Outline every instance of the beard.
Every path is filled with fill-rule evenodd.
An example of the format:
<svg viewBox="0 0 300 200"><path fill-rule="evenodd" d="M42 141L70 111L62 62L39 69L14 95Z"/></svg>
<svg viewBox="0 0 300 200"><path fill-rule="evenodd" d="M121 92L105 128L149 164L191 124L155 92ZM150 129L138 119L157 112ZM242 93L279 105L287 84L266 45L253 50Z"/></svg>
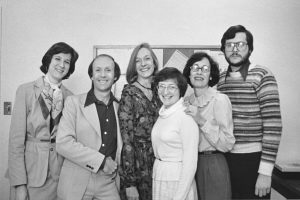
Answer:
<svg viewBox="0 0 300 200"><path fill-rule="evenodd" d="M228 62L230 66L238 67L241 66L249 61L249 58L251 54L250 51L246 56L241 59L242 60L236 63L231 62L229 57L225 56L226 61Z"/></svg>

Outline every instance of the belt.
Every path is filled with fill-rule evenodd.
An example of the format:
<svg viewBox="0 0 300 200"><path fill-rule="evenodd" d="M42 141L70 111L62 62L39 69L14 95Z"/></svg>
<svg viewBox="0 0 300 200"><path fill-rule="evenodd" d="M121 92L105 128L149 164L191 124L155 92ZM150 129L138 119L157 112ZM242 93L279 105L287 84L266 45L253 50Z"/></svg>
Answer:
<svg viewBox="0 0 300 200"><path fill-rule="evenodd" d="M28 141L37 142L44 142L55 143L56 142L56 138L46 139L39 139L31 137L28 137L27 139Z"/></svg>
<svg viewBox="0 0 300 200"><path fill-rule="evenodd" d="M171 161L163 160L159 158L155 158L158 160L164 162L173 162L177 163L178 162L183 162L181 161Z"/></svg>
<svg viewBox="0 0 300 200"><path fill-rule="evenodd" d="M220 153L222 152L215 150L210 150L212 151L208 151L198 152L198 155L207 155Z"/></svg>
<svg viewBox="0 0 300 200"><path fill-rule="evenodd" d="M56 142L56 138L52 138L50 139L40 139L41 142L46 142L55 143Z"/></svg>

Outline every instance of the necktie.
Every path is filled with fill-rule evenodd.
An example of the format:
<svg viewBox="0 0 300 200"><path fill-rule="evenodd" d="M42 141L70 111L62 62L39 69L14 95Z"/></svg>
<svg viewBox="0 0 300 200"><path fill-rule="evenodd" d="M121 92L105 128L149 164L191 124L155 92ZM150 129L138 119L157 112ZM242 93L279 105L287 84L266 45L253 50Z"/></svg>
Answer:
<svg viewBox="0 0 300 200"><path fill-rule="evenodd" d="M45 84L43 89L39 98L39 102L41 107L44 118L46 120L50 113L50 134L53 135L54 133L53 129L57 126L60 119L63 106L63 97L61 89L56 85L51 84L45 77Z"/></svg>

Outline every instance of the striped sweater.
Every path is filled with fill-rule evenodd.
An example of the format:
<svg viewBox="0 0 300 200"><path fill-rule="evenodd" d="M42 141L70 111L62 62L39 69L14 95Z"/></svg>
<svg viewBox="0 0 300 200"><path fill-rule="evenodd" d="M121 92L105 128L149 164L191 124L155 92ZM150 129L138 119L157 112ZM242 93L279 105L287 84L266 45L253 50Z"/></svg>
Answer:
<svg viewBox="0 0 300 200"><path fill-rule="evenodd" d="M245 81L238 70L238 72L230 72L229 76L226 77L226 71L221 74L217 89L228 95L231 101L233 111L234 133L236 140L236 142L231 152L234 153L249 153L263 151L259 168L259 173L271 176L279 146L282 129L279 96L277 85L275 78L270 70L261 66L251 64L249 67L248 74Z"/></svg>

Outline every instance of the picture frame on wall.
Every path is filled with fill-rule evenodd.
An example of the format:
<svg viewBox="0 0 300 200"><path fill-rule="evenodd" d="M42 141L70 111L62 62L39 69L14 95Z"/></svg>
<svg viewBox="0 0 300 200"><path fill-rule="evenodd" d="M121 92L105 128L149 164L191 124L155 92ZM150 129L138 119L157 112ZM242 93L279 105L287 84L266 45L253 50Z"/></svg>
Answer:
<svg viewBox="0 0 300 200"><path fill-rule="evenodd" d="M188 59L193 53L202 51L207 53L213 57L218 63L221 72L225 70L228 65L226 61L223 53L220 49L220 45L152 45L151 47L157 57L159 64L159 70L165 67L173 67L177 68L182 71ZM113 86L112 91L116 98L120 99L123 88L126 83L127 85L126 76L126 72L130 57L133 50L136 46L134 45L95 45L93 48L93 54L94 58L98 55L103 54L107 54L113 57L119 65L121 70L121 74L120 78Z"/></svg>

